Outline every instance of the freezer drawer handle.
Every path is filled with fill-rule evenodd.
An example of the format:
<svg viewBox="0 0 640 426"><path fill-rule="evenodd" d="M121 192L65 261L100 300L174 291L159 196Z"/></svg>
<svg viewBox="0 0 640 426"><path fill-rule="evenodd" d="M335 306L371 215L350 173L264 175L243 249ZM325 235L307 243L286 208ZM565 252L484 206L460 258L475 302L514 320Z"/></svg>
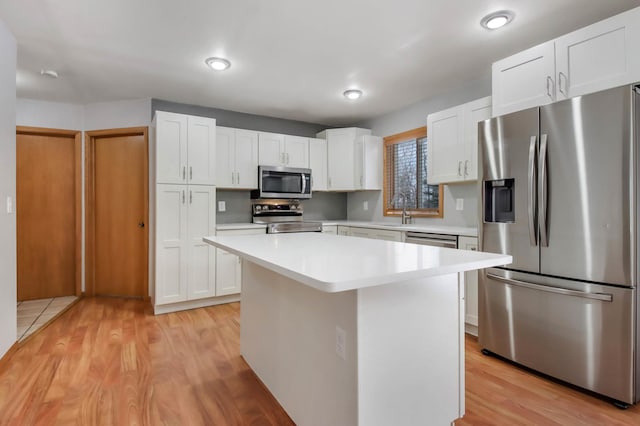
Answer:
<svg viewBox="0 0 640 426"><path fill-rule="evenodd" d="M612 302L613 298L612 294L600 293L592 293L580 291L535 284L503 277L488 273L486 277L511 285L547 292L559 294L603 301L608 302Z"/></svg>

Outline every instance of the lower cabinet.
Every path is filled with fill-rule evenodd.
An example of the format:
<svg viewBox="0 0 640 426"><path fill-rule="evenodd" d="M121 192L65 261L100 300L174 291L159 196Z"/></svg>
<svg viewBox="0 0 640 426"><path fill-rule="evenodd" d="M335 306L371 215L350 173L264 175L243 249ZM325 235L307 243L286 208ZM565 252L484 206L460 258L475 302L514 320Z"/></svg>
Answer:
<svg viewBox="0 0 640 426"><path fill-rule="evenodd" d="M477 336L478 318L478 271L465 272L465 318L466 332ZM478 248L478 240L474 237L470 237L460 236L458 246L459 249L476 251Z"/></svg>
<svg viewBox="0 0 640 426"><path fill-rule="evenodd" d="M201 240L203 236L215 234L215 187L204 185L183 185L161 184L156 186L155 282L154 305L161 305L216 296L215 281L215 253L213 248Z"/></svg>
<svg viewBox="0 0 640 426"><path fill-rule="evenodd" d="M221 249L215 248L216 253L215 257L217 266L216 271L216 296L222 296L226 295L237 294L241 292L241 262L240 257ZM237 235L245 235L264 234L266 229L242 229L240 230L232 230L218 231L216 235L220 236Z"/></svg>
<svg viewBox="0 0 640 426"><path fill-rule="evenodd" d="M338 226L336 225L323 225L322 228L322 233L337 235L338 233Z"/></svg>
<svg viewBox="0 0 640 426"><path fill-rule="evenodd" d="M338 226L338 234L341 235L358 237L400 242L404 241L404 232L380 229L376 228L367 228L342 226Z"/></svg>

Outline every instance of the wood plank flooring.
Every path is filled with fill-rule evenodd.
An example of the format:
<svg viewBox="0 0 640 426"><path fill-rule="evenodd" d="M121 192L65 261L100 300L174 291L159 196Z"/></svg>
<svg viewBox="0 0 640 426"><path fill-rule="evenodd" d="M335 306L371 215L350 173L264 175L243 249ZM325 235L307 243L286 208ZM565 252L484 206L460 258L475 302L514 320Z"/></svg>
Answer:
<svg viewBox="0 0 640 426"><path fill-rule="evenodd" d="M225 305L157 316L153 316L147 301L86 297L10 355L0 372L0 425L23 425L293 425L291 420L251 371L239 354L239 302ZM467 337L467 367L466 416L455 423L459 426L468 425L640 425L640 407L635 406L623 412L606 402L480 353L475 338Z"/></svg>

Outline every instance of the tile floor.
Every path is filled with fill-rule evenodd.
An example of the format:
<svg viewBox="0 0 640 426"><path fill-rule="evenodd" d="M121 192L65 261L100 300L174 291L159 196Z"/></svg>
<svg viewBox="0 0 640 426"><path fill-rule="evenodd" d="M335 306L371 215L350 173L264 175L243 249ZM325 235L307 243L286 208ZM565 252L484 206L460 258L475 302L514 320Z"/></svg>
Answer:
<svg viewBox="0 0 640 426"><path fill-rule="evenodd" d="M17 331L18 341L22 341L34 332L48 323L53 318L78 299L76 296L66 296L53 298L33 300L18 302L17 307Z"/></svg>

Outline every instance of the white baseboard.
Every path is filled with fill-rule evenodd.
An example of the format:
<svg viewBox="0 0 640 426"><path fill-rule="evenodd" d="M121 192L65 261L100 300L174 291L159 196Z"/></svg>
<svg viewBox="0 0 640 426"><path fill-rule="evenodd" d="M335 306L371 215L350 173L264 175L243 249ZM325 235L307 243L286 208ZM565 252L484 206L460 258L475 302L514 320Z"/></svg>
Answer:
<svg viewBox="0 0 640 426"><path fill-rule="evenodd" d="M155 315L168 313L216 305L240 301L240 293L232 295L195 300L154 306L154 313Z"/></svg>

